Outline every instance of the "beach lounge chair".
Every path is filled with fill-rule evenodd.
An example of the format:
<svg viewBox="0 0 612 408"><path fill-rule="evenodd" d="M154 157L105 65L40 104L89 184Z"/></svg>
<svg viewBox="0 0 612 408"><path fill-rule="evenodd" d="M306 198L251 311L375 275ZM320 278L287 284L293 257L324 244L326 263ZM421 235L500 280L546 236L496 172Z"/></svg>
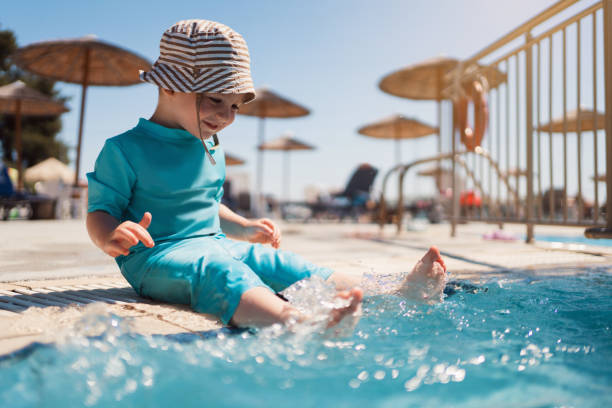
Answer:
<svg viewBox="0 0 612 408"><path fill-rule="evenodd" d="M16 207L29 207L29 218L34 219L45 219L54 218L56 200L50 198L44 195L33 195L15 190L12 182L8 174L8 169L0 162L0 213L3 220L8 220L12 209Z"/></svg>
<svg viewBox="0 0 612 408"><path fill-rule="evenodd" d="M370 199L371 189L379 170L366 163L358 166L351 176L346 186L342 191L332 194L327 197L319 195L318 199L314 202L287 202L281 203L281 211L284 219L290 218L291 211L298 207L307 207L310 211L310 216L306 219L338 219L342 220L347 217L355 219L367 211L366 205Z"/></svg>

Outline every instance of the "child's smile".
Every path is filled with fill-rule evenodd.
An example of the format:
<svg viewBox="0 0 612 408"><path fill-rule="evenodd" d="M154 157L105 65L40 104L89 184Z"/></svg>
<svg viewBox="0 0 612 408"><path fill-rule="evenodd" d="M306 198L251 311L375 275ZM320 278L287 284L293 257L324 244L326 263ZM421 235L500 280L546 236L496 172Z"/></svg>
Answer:
<svg viewBox="0 0 612 408"><path fill-rule="evenodd" d="M247 96L246 94L230 94L204 93L200 94L175 92L162 89L163 96L160 100L161 107L152 120L167 127L184 129L196 137L200 137L200 130L202 137L206 139L228 126L234 121L236 112ZM199 125L196 111L196 94L201 100L199 107Z"/></svg>

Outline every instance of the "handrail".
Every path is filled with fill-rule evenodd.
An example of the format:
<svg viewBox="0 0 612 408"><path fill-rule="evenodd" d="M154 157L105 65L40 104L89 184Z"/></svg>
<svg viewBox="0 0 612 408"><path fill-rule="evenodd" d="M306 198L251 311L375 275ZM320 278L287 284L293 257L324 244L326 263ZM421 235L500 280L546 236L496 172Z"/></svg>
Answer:
<svg viewBox="0 0 612 408"><path fill-rule="evenodd" d="M583 18L586 16L595 12L603 7L603 3L596 3L581 12L569 18L540 34L535 37L530 38L527 42L490 63L492 67L511 57L525 50L544 39Z"/></svg>
<svg viewBox="0 0 612 408"><path fill-rule="evenodd" d="M521 25L472 56L465 61L465 65L467 66L478 61L487 55L495 51L514 40L522 35L527 33L533 29L533 28L566 9L581 0L561 0L551 6Z"/></svg>
<svg viewBox="0 0 612 408"><path fill-rule="evenodd" d="M386 188L389 177L393 173L399 171L399 177L398 192L399 190L397 209L398 207L397 222L398 233L401 227L401 218L403 214L403 182L405 175L410 168L426 163L436 161L449 160L453 159L453 153L446 153L422 159L416 160L410 163L397 165L388 170L383 178L383 182L380 199L379 220L380 229L384 226L386 217ZM480 190L484 192L483 188L475 176L460 157L469 153L473 153L485 158L495 170L498 177L503 181L506 186L508 191L512 194L516 201L518 201L518 193L510 184L508 180L508 176L504 175L499 166L485 149L481 147L477 147L474 151L464 150L456 152L454 156L456 160L466 171L471 180L477 185Z"/></svg>
<svg viewBox="0 0 612 408"><path fill-rule="evenodd" d="M517 203L519 200L518 192L509 184L508 177L502 172L499 166L485 149L479 146L473 151L467 150L456 152L455 157L455 161L463 167L469 177L483 194L485 190L473 172L469 168L461 156L470 153L478 155L485 158L495 170L496 174L505 184L508 192L512 195ZM401 225L403 214L403 182L405 175L412 167L428 162L449 159L453 158L452 153L449 153L415 161L408 164L401 166L401 172L399 176L398 192L397 219L397 232L401 232ZM381 209L384 207L384 195L381 199ZM381 211L381 220L386 215Z"/></svg>
<svg viewBox="0 0 612 408"><path fill-rule="evenodd" d="M388 180L389 176L394 172L399 170L405 167L406 165L400 164L393 167L387 172L383 178L383 182L381 192L380 200L379 221L379 226L382 228L384 225L384 221L386 217L386 203L385 199L386 191L386 187ZM444 154L440 154L430 158L422 159L416 161L409 164L408 166L412 165L425 163L427 162L440 160L452 158L452 153L446 153Z"/></svg>

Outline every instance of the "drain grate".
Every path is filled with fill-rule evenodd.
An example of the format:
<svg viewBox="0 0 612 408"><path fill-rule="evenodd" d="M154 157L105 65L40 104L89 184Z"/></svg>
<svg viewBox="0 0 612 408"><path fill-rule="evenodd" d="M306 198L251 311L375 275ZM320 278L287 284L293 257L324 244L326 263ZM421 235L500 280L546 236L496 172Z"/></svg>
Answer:
<svg viewBox="0 0 612 408"><path fill-rule="evenodd" d="M9 290L0 290L0 316L14 315L32 307L42 308L51 306L64 307L71 305L84 305L95 302L101 302L109 304L125 304L147 302L138 296L131 287L126 287L125 284L108 282L110 283L82 284L55 286L50 286L38 288L30 288L22 287Z"/></svg>

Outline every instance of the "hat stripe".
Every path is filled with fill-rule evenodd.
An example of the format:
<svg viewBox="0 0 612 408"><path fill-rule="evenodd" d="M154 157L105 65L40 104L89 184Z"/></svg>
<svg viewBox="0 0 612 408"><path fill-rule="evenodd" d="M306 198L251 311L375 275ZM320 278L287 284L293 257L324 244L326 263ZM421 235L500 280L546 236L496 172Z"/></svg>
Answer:
<svg viewBox="0 0 612 408"><path fill-rule="evenodd" d="M178 90L168 82L165 78L161 76L159 71L152 71L149 75L150 79L155 83L165 89Z"/></svg>
<svg viewBox="0 0 612 408"><path fill-rule="evenodd" d="M211 25L207 27L205 26L200 26L196 31L188 29L184 26L176 29L167 30L163 35L167 36L176 37L176 36L183 37L205 37L212 38L221 36L226 37L234 38L238 38L242 39L241 35L230 28L226 26L221 28L221 24L216 25L218 26Z"/></svg>
<svg viewBox="0 0 612 408"><path fill-rule="evenodd" d="M245 83L244 86L236 85L235 83L232 83L228 84L221 84L216 88L214 88L206 92L217 93L227 93L223 91L229 91L233 93L244 93L249 92L246 90L250 88L250 86L249 85Z"/></svg>
<svg viewBox="0 0 612 408"><path fill-rule="evenodd" d="M166 41L160 44L161 45L191 53L194 52L202 52L202 50L211 47L228 47L233 49L242 51L248 54L248 48L244 42L236 42L224 40L211 40L189 41L182 41L172 40L170 41Z"/></svg>
<svg viewBox="0 0 612 408"><path fill-rule="evenodd" d="M239 55L244 57L249 58L248 50L240 48L233 47L225 43L223 44L215 44L211 45L199 46L190 50L184 47L170 46L167 44L159 46L161 51L187 55L192 56L196 56L200 54L209 53L221 53L219 52L229 53L235 55Z"/></svg>
<svg viewBox="0 0 612 408"><path fill-rule="evenodd" d="M183 87L178 83L171 78L164 72L161 70L164 68L160 68L160 70L155 73L159 81L164 84L166 84L169 86L163 86L164 88L173 90L175 91L184 92L185 87Z"/></svg>
<svg viewBox="0 0 612 408"><path fill-rule="evenodd" d="M160 62L166 63L170 65L177 65L188 68L192 69L195 67L199 68L204 67L212 68L219 67L227 67L248 70L250 68L248 63L236 60L232 61L221 60L217 59L204 59L196 61L186 61L173 58L170 58L166 56L161 57L157 60Z"/></svg>
<svg viewBox="0 0 612 408"><path fill-rule="evenodd" d="M189 63L195 62L214 61L234 63L249 64L249 59L243 58L235 58L235 54L221 53L207 53L203 56L199 57L184 56L183 54L163 53L165 54L160 55L160 58L165 58L169 60L188 62Z"/></svg>
<svg viewBox="0 0 612 408"><path fill-rule="evenodd" d="M227 82L229 77L231 82L233 74L232 72L228 72L218 76L215 77L217 78L204 78L204 80L195 83L194 86L199 89L207 87L212 87L221 82Z"/></svg>
<svg viewBox="0 0 612 408"><path fill-rule="evenodd" d="M234 73L228 69L218 68L212 69L206 69L202 70L200 74L194 82L194 86L197 88L204 86L214 81L230 76Z"/></svg>
<svg viewBox="0 0 612 408"><path fill-rule="evenodd" d="M245 40L231 39L224 36L220 36L218 37L214 37L195 39L187 37L170 37L159 43L161 44L168 45L170 44L177 47L184 47L187 49L191 49L194 44L199 47L210 45L228 45L230 44L234 47L246 50L248 50Z"/></svg>
<svg viewBox="0 0 612 408"><path fill-rule="evenodd" d="M160 54L171 53L188 56L189 57L194 57L211 53L215 54L222 53L230 54L234 56L238 56L245 59L250 59L248 51L249 50L233 47L227 44L195 47L190 50L165 44L164 46L160 46Z"/></svg>
<svg viewBox="0 0 612 408"><path fill-rule="evenodd" d="M225 58L238 59L249 61L250 59L248 52L242 52L241 50L237 50L231 47L224 46L214 47L207 47L195 49L196 52L189 52L173 47L160 47L160 56L169 55L174 55L191 60L199 56L212 55L225 55Z"/></svg>
<svg viewBox="0 0 612 408"><path fill-rule="evenodd" d="M218 37L235 37L242 38L242 36L228 27L224 31L223 29L213 28L212 30L208 30L205 28L197 31L187 30L171 30L164 32L163 36L180 37L207 37L211 38Z"/></svg>
<svg viewBox="0 0 612 408"><path fill-rule="evenodd" d="M210 78L207 77L195 82L194 85L198 88L205 87L210 87L214 86L220 82L225 80L227 78L231 78L236 81L242 81L245 79L250 79L250 76L247 74L236 74L233 72L227 72L226 70L226 74L219 76L218 74L216 77Z"/></svg>
<svg viewBox="0 0 612 408"><path fill-rule="evenodd" d="M189 92L190 86L190 81L178 74L174 71L163 65L159 65L159 74L174 85L173 89L178 90L182 92Z"/></svg>

